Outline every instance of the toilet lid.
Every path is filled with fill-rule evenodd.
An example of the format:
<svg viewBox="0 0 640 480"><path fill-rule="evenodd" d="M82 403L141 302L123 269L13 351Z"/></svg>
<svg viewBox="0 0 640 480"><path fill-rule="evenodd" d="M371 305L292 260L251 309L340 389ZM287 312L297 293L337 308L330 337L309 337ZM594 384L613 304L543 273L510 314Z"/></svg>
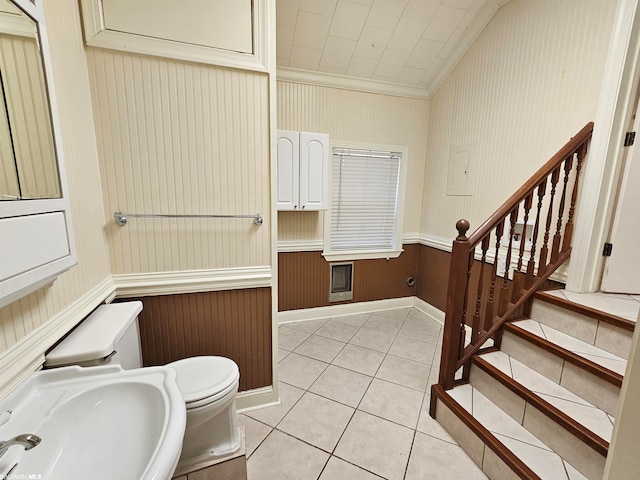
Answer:
<svg viewBox="0 0 640 480"><path fill-rule="evenodd" d="M235 362L225 357L209 356L202 356L198 357L191 357L167 364L177 371L177 383L184 399L185 403L191 403L215 395L224 390L234 383L239 377L239 369Z"/></svg>

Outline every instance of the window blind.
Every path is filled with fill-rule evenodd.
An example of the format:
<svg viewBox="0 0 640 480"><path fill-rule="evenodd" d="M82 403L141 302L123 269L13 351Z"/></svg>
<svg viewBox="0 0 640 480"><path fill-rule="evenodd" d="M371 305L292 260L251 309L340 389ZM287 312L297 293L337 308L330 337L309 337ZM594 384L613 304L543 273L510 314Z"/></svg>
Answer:
<svg viewBox="0 0 640 480"><path fill-rule="evenodd" d="M399 172L402 153L359 149L334 148L332 160L331 234L330 243L331 251L380 250L393 250L394 246L398 198Z"/></svg>

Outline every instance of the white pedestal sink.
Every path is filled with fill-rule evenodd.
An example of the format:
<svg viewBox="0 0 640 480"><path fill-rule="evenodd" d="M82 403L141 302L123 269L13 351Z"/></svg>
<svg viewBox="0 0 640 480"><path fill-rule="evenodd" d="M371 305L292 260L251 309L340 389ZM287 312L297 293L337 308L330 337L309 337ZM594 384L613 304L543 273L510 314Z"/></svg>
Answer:
<svg viewBox="0 0 640 480"><path fill-rule="evenodd" d="M175 371L167 367L151 367L125 371L118 366L84 368L73 366L36 373L0 402L0 442L22 434L34 434L41 438L41 443L27 451L20 445L11 447L0 460L0 478L27 478L49 480L116 480L170 480L180 455L186 420L185 405L175 380Z"/></svg>

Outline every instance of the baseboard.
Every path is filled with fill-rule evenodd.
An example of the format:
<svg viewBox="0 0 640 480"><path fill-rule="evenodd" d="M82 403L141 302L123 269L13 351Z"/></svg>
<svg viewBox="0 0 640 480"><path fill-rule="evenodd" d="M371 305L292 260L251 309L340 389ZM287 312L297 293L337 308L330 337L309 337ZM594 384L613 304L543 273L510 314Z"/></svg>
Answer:
<svg viewBox="0 0 640 480"><path fill-rule="evenodd" d="M359 314L382 310L387 310L401 308L409 308L414 306L414 297L403 297L401 298L389 299L365 302L358 302L305 309L278 312L278 324L282 324L304 320L310 320L329 317L334 317Z"/></svg>
<svg viewBox="0 0 640 480"><path fill-rule="evenodd" d="M100 304L113 295L115 288L111 276L107 278L97 285L50 320L26 336L0 356L0 397L4 397L19 383L32 373L40 368L44 362L44 352L69 331Z"/></svg>
<svg viewBox="0 0 640 480"><path fill-rule="evenodd" d="M443 325L444 325L445 313L434 306L428 303L416 296L414 302L414 308L415 308L427 316L431 319Z"/></svg>
<svg viewBox="0 0 640 480"><path fill-rule="evenodd" d="M272 266L258 266L253 267L165 272L153 272L133 274L113 274L113 280L118 298L164 295L213 291L267 287L271 287L272 275Z"/></svg>
<svg viewBox="0 0 640 480"><path fill-rule="evenodd" d="M280 404L277 393L272 386L270 386L241 392L236 395L236 409L238 414L270 406L275 406Z"/></svg>

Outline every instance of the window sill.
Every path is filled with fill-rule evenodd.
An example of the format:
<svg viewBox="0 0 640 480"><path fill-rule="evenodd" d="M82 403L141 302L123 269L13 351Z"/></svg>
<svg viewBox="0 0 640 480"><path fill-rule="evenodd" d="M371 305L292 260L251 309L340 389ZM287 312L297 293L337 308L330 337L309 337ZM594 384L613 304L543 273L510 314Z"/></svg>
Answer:
<svg viewBox="0 0 640 480"><path fill-rule="evenodd" d="M331 262L356 260L375 259L384 259L397 258L405 250L401 249L399 250L380 250L358 251L332 252L323 252L322 254L326 261Z"/></svg>

